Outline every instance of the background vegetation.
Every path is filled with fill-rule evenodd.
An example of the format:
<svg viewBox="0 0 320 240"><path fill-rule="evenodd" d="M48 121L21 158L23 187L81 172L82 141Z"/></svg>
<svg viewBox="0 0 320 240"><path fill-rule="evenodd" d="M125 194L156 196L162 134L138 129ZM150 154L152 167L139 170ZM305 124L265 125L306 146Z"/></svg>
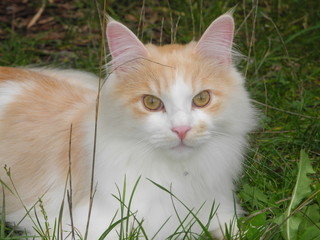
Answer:
<svg viewBox="0 0 320 240"><path fill-rule="evenodd" d="M200 36L212 20L234 7L234 15L236 22L236 47L244 56L238 67L247 79L247 85L254 103L261 113L260 129L251 134L251 144L245 163L245 170L240 182L238 192L242 205L248 212L247 216L240 220L241 239L320 239L320 161L319 122L320 90L319 82L320 64L320 1L276 0L245 0L241 1L229 0L168 0L164 1L108 0L107 5L108 13L114 18L124 23L131 29L145 42L163 44L172 42L185 43ZM97 5L101 15L104 1L74 0L42 0L13 0L0 2L0 65L10 66L39 65L82 69L98 73L99 69L101 42L101 30Z"/></svg>

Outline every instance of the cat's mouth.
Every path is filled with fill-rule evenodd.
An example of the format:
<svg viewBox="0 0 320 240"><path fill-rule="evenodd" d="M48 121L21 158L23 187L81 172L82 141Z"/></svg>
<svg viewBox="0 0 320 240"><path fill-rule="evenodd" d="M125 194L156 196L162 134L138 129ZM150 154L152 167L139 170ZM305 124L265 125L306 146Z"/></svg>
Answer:
<svg viewBox="0 0 320 240"><path fill-rule="evenodd" d="M185 143L186 142L180 141L179 144L178 144L170 149L180 151L185 151L187 149L191 149L193 148Z"/></svg>

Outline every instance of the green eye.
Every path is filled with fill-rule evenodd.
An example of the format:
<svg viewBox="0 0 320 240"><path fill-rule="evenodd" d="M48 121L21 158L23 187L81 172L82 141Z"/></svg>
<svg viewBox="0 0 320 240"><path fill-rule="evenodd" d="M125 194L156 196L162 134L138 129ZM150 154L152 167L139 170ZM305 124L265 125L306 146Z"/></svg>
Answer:
<svg viewBox="0 0 320 240"><path fill-rule="evenodd" d="M145 107L149 110L153 111L157 111L162 110L164 106L161 100L158 98L154 96L150 95L145 95L143 98L143 102Z"/></svg>
<svg viewBox="0 0 320 240"><path fill-rule="evenodd" d="M205 90L206 91L203 91L196 95L193 99L193 105L200 108L203 107L205 107L210 101L210 95L209 91Z"/></svg>

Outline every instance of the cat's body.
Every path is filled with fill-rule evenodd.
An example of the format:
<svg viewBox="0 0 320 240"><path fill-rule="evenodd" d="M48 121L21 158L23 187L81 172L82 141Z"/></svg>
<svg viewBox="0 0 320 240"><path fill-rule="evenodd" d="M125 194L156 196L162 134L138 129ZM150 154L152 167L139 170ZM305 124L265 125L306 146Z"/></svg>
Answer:
<svg viewBox="0 0 320 240"><path fill-rule="evenodd" d="M94 199L90 228L89 240L95 240L108 226L120 204L111 194L118 195L116 184L122 192L125 177L127 203L136 181L142 176L133 197L131 211L137 211L138 220L144 219L143 226L150 238L168 220L155 239L163 239L174 233L180 224L176 211L182 221L188 214L188 210L168 193L150 181L151 180L169 190L196 214L205 225L208 221L213 201L218 210L208 230L216 231L234 218L235 213L242 213L233 194L233 182L241 172L242 157L246 143L246 135L254 125L254 113L245 90L243 79L231 64L231 48L233 32L233 24L231 16L225 15L214 22L198 43L192 42L187 45L170 45L159 47L152 45L142 45L129 30L119 23L113 21L108 24L108 38L115 71L109 76L101 91L98 123L95 174L97 189ZM95 113L98 79L89 74L73 71L38 69L24 69L0 68L0 166L6 164L10 168L12 179L25 204L30 207L43 195L44 206L49 216L58 217L70 161L72 178L74 226L84 233L88 210L95 121ZM18 201L6 190L6 207L9 221L18 221L23 215L23 209ZM215 57L206 49L211 42L216 45ZM8 178L1 169L1 179L11 186ZM195 223L191 231L202 233L199 224ZM209 100L203 105L198 105L209 96ZM30 221L21 225L30 227ZM151 102L145 102L147 96L151 98ZM152 109L157 102L160 107ZM199 93L204 93L196 102ZM69 219L65 218L65 223L69 224Z"/></svg>

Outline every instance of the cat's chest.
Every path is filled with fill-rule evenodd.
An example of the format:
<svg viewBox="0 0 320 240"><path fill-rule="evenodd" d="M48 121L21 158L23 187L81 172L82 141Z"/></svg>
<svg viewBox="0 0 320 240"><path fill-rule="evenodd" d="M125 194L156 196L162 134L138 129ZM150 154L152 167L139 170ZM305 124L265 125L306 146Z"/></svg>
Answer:
<svg viewBox="0 0 320 240"><path fill-rule="evenodd" d="M117 176L126 176L127 185L134 184L140 178L138 188L144 192L148 192L148 196L155 196L163 194L167 191L171 191L180 196L189 196L202 195L206 192L210 192L211 179L207 177L207 170L193 162L192 159L187 162L178 162L180 161L173 162L169 161L163 156L156 154L150 154L148 158L143 161L140 157L128 154L125 159L119 159L119 163L122 160L122 164L116 164L117 173L115 179L122 183L124 179Z"/></svg>

